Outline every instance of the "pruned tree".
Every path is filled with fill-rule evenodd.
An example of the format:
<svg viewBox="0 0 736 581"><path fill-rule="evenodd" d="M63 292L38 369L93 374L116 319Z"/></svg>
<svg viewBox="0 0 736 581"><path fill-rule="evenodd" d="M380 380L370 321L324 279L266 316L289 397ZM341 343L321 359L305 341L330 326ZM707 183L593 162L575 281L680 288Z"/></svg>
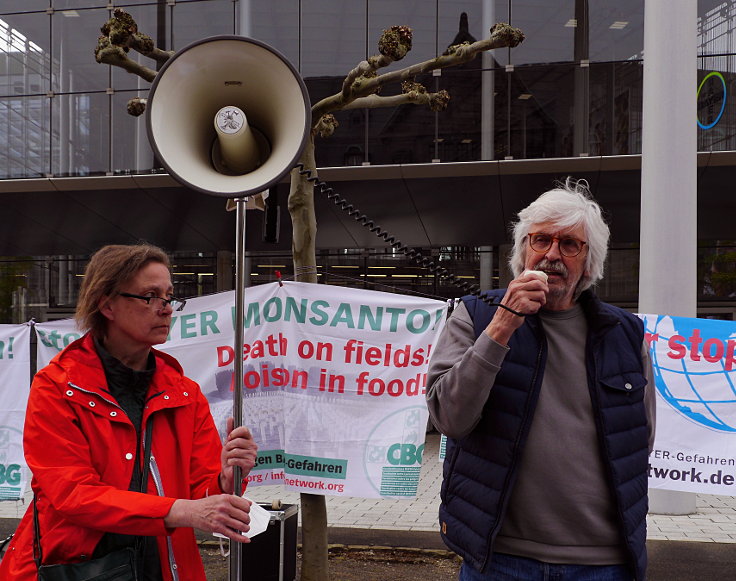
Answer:
<svg viewBox="0 0 736 581"><path fill-rule="evenodd" d="M504 23L498 23L492 27L488 38L476 41L465 41L451 46L440 56L397 70L380 73L381 69L403 59L412 48L412 29L406 26L395 26L383 31L378 43L379 53L361 62L346 75L339 92L323 99L312 106L312 128L296 169L292 169L288 207L292 223L292 250L295 281L317 283L316 246L317 224L314 203L314 181L317 177L315 154L315 137L329 138L339 126L334 113L347 110L393 107L406 104L427 105L434 111L443 111L448 105L451 97L447 91L430 92L417 79L419 75L469 62L482 52L498 48L518 46L525 38L521 31ZM127 55L131 49L162 64L174 53L157 49L150 37L139 32L137 23L126 11L116 7L111 18L102 27L95 54L98 63L117 66L150 82L154 80L157 72L136 62ZM327 514L324 496L302 493L300 497L302 516L302 581L328 581ZM135 98L128 101L128 112L135 117L145 111L146 99ZM380 96L382 87L393 83L400 83L402 93L389 96Z"/></svg>

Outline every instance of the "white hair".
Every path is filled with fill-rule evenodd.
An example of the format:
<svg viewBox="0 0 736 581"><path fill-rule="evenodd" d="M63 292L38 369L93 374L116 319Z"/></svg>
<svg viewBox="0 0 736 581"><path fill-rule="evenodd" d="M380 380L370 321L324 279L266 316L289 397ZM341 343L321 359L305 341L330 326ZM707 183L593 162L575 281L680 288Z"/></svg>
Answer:
<svg viewBox="0 0 736 581"><path fill-rule="evenodd" d="M610 230L603 217L601 209L597 202L593 199L585 180L574 180L568 176L564 183L559 183L557 187L544 193L528 206L520 211L518 215L519 220L513 225L512 232L514 244L509 263L515 278L523 272L528 248L527 238L531 226L536 223L551 222L561 229L573 228L582 225L584 229L588 248L586 257L585 270L576 290L576 296L600 280L603 275L605 259L607 255Z"/></svg>

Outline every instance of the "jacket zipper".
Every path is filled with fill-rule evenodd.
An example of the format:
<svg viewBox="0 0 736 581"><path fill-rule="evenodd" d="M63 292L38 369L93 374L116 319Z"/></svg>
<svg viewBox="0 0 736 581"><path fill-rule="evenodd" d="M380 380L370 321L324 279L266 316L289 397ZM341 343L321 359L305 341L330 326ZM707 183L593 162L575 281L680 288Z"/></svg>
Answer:
<svg viewBox="0 0 736 581"><path fill-rule="evenodd" d="M170 573L174 581L179 581L178 570L173 550L172 540L170 535L167 535L166 539ZM156 489L159 496L164 496L162 480L155 459L152 453L150 460L150 473L153 478Z"/></svg>
<svg viewBox="0 0 736 581"><path fill-rule="evenodd" d="M116 402L106 397L98 392L85 389L71 382L66 383L71 387L86 394L92 395L98 397L102 399L106 402L120 410L124 411L122 407Z"/></svg>
<svg viewBox="0 0 736 581"><path fill-rule="evenodd" d="M162 480L153 454L151 454L150 463L150 473L153 478L155 487L159 496L164 496ZM179 581L178 570L173 551L173 547L171 537L167 536L166 541L170 572L174 581ZM88 390L80 387L71 382L67 382L69 386L84 393L97 396L118 409L124 411L122 407L114 401L108 399L99 393L95 391ZM145 430L142 430L141 439L141 449L145 451ZM162 392L152 395L147 402L164 392Z"/></svg>

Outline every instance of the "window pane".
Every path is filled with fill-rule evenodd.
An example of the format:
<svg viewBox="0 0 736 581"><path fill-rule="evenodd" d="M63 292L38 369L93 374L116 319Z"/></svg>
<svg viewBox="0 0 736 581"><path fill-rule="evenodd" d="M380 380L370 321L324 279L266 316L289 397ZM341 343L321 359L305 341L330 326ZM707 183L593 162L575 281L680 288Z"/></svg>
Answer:
<svg viewBox="0 0 736 581"><path fill-rule="evenodd" d="M728 95L727 87L731 86L732 72L736 63L736 56L729 55L699 59L697 103L698 151L720 151L736 149L736 139L733 128L736 124L736 109L732 95Z"/></svg>
<svg viewBox="0 0 736 581"><path fill-rule="evenodd" d="M16 96L38 94L45 94L49 91L50 59L48 40L50 20L47 14L18 14L3 16L0 20L0 96Z"/></svg>
<svg viewBox="0 0 736 581"><path fill-rule="evenodd" d="M249 0L242 0L236 4L238 23L238 34L265 42L279 51L301 72L300 38L302 33L299 29L299 0L274 0L267 2L257 2ZM305 76L303 70L301 75Z"/></svg>
<svg viewBox="0 0 736 581"><path fill-rule="evenodd" d="M109 128L110 110L110 97L104 93L94 93L92 94L80 94L58 95L53 99L59 102L59 108L53 119L54 134L62 137L53 155L53 173L57 176L103 175L109 170L110 132Z"/></svg>
<svg viewBox="0 0 736 581"><path fill-rule="evenodd" d="M49 99L44 96L5 98L0 101L0 142L4 143L5 147L0 148L0 178L17 178L38 177L46 175L49 170L49 140L50 114Z"/></svg>
<svg viewBox="0 0 736 581"><path fill-rule="evenodd" d="M194 42L208 37L220 35L231 35L235 33L234 12L234 6L232 0L210 0L204 1L177 2L171 11L164 11L170 38L166 47L178 50ZM153 28L149 34L153 35Z"/></svg>
<svg viewBox="0 0 736 581"><path fill-rule="evenodd" d="M507 86L507 95L510 105L510 117L508 121L510 133L510 154L516 159L569 156L575 155L574 151L587 152L583 137L575 137L575 106L587 105L584 92L579 93L579 100L575 95L576 74L580 74L580 68L570 64L566 65L518 67L509 76L510 86ZM584 125L584 133L587 129L587 117L581 115L579 119Z"/></svg>
<svg viewBox="0 0 736 581"><path fill-rule="evenodd" d="M481 160L481 144L482 120L486 119L481 112L483 84L483 74L479 65L480 60L476 59L468 63L443 70L438 85L449 93L450 99L447 109L437 114L438 132L438 157L442 162L473 161ZM487 122L489 130L491 124ZM489 108L489 113L493 110Z"/></svg>
<svg viewBox="0 0 736 581"><path fill-rule="evenodd" d="M698 0L698 22L699 54L710 55L736 52L736 44L734 40L734 18L736 18L736 7L733 3L722 0Z"/></svg>
<svg viewBox="0 0 736 581"><path fill-rule="evenodd" d="M116 92L112 98L112 109L111 113L113 138L111 146L112 170L114 174L147 173L154 167L154 155L148 139L146 127L145 114L138 117L131 116L127 112L127 102L134 97L147 97L147 91L129 91L125 92Z"/></svg>
<svg viewBox="0 0 736 581"><path fill-rule="evenodd" d="M627 60L641 57L643 51L644 7L644 2L637 0L618 0L614 3L607 0L588 0L590 26L588 35L590 44L589 59L595 61Z"/></svg>
<svg viewBox="0 0 736 581"><path fill-rule="evenodd" d="M577 28L576 5L575 0L513 0L511 4L510 24L523 32L525 36L524 42L510 51L510 63L517 64L564 62L574 60L575 35L580 34L583 28Z"/></svg>
<svg viewBox="0 0 736 581"><path fill-rule="evenodd" d="M49 0L3 0L0 4L0 14L7 14L25 12L44 12L49 6Z"/></svg>
<svg viewBox="0 0 736 581"><path fill-rule="evenodd" d="M100 32L100 27L109 19L109 13L106 9L78 10L78 16L72 18L64 16L62 12L55 12L52 16L53 91L61 93L105 90L109 85L109 67L96 62L94 52Z"/></svg>

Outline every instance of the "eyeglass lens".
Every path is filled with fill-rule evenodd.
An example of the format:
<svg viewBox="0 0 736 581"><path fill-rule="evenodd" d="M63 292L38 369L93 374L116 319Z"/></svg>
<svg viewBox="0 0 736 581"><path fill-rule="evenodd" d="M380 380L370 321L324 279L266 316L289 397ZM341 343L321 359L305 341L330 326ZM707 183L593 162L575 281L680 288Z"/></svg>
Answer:
<svg viewBox="0 0 736 581"><path fill-rule="evenodd" d="M559 243L559 249L561 254L568 257L573 257L578 255L582 250L584 242L571 237L558 238L545 234L530 234L530 245L532 249L538 252L546 252L552 245L553 241L557 240Z"/></svg>
<svg viewBox="0 0 736 581"><path fill-rule="evenodd" d="M169 304L174 311L180 310L184 305L184 301L179 300L174 298L170 299L166 299L161 297L151 297L154 301L154 306L163 309ZM155 302L158 301L158 303Z"/></svg>

